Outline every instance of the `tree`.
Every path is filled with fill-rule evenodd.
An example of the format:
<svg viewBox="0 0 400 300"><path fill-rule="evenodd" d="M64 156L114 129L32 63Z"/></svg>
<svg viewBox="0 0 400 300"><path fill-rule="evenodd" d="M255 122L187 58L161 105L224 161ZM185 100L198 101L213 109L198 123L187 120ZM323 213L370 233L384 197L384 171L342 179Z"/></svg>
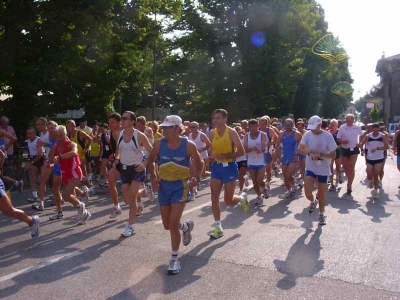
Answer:
<svg viewBox="0 0 400 300"><path fill-rule="evenodd" d="M379 111L378 104L379 103L374 103L374 108L370 111L369 115L372 122L378 122L381 115Z"/></svg>

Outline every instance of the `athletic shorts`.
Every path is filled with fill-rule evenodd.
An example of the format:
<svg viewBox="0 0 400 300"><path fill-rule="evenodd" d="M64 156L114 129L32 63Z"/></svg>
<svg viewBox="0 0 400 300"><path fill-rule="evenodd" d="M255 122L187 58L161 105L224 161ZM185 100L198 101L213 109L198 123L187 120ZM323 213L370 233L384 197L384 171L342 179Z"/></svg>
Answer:
<svg viewBox="0 0 400 300"><path fill-rule="evenodd" d="M135 165L128 166L126 165L122 165L120 162L117 167L117 169L120 173L120 176L121 184L130 184L134 181L139 182L144 182L144 180L146 176L146 171L138 172L135 169L139 166Z"/></svg>
<svg viewBox="0 0 400 300"><path fill-rule="evenodd" d="M299 155L299 161L302 161L306 159L306 155Z"/></svg>
<svg viewBox="0 0 400 300"><path fill-rule="evenodd" d="M174 204L188 201L189 187L188 180L170 181L160 180L160 185L158 193L158 198L160 206L169 206L172 204Z"/></svg>
<svg viewBox="0 0 400 300"><path fill-rule="evenodd" d="M92 156L90 161L95 164L97 164L99 161L99 157L97 156L93 157Z"/></svg>
<svg viewBox="0 0 400 300"><path fill-rule="evenodd" d="M373 166L376 164L379 164L384 162L385 161L385 157L384 159L374 160L368 160L368 159L366 160L367 164L369 164Z"/></svg>
<svg viewBox="0 0 400 300"><path fill-rule="evenodd" d="M342 156L345 157L351 157L352 155L356 155L360 154L360 152L359 147L358 149L357 147L352 150L347 148L342 148Z"/></svg>
<svg viewBox="0 0 400 300"><path fill-rule="evenodd" d="M42 169L40 168L42 167L44 163L44 159L43 157L39 159L39 160L32 164L34 166L38 168L38 169ZM34 156L30 157L31 161L33 161L36 157L37 156Z"/></svg>
<svg viewBox="0 0 400 300"><path fill-rule="evenodd" d="M236 162L223 163L219 163L215 162L212 164L211 173L211 178L219 180L224 184L231 182L236 180L238 176L238 166Z"/></svg>
<svg viewBox="0 0 400 300"><path fill-rule="evenodd" d="M334 159L338 159L341 158L343 154L342 153L342 148L338 148L340 149L336 149L336 158Z"/></svg>
<svg viewBox="0 0 400 300"><path fill-rule="evenodd" d="M249 167L247 165L247 160L242 160L244 161L237 162L238 167L239 171L241 168L245 168Z"/></svg>
<svg viewBox="0 0 400 300"><path fill-rule="evenodd" d="M296 155L297 154L292 154L294 155L285 155L283 156L281 161L282 165L290 165L292 163L296 163L296 161L293 161Z"/></svg>
<svg viewBox="0 0 400 300"><path fill-rule="evenodd" d="M69 170L66 172L63 171L62 174L62 183L65 185L67 185L71 180L76 179L82 180L82 171L80 167L79 166L74 169Z"/></svg>
<svg viewBox="0 0 400 300"><path fill-rule="evenodd" d="M60 167L58 164L55 164L53 167L53 176L60 176L62 175Z"/></svg>
<svg viewBox="0 0 400 300"><path fill-rule="evenodd" d="M268 164L272 162L272 157L270 153L264 153L264 160L266 164Z"/></svg>
<svg viewBox="0 0 400 300"><path fill-rule="evenodd" d="M1 197L7 196L7 194L4 183L0 178L0 197L3 198Z"/></svg>
<svg viewBox="0 0 400 300"><path fill-rule="evenodd" d="M265 165L248 165L248 169L251 170L257 170L255 171L262 169L266 167Z"/></svg>
<svg viewBox="0 0 400 300"><path fill-rule="evenodd" d="M310 170L306 170L305 177L311 177L318 181L319 183L323 183L327 184L328 180L328 176L325 176L317 175L311 171Z"/></svg>
<svg viewBox="0 0 400 300"><path fill-rule="evenodd" d="M109 158L112 153L111 151L103 151L102 154L102 159L109 159Z"/></svg>

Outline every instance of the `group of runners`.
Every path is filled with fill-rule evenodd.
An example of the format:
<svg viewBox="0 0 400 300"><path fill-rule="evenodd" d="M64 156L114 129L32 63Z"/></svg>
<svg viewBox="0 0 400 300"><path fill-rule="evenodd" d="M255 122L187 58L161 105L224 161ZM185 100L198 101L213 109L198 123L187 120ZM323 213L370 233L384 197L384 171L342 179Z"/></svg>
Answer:
<svg viewBox="0 0 400 300"><path fill-rule="evenodd" d="M36 122L36 128L29 128L26 133L29 153L29 162L26 167L33 196L28 199L39 212L45 210L46 187L50 177L56 211L51 220L63 219L63 204L68 201L76 208L78 224L86 224L92 215L86 208L86 204L94 190L94 182L107 189L112 203L110 218L114 219L122 216L122 209L118 201L119 181L122 187L122 199L129 206L128 221L121 235L127 238L134 233L135 218L143 213L142 197L146 195L151 198L157 192L163 226L171 235L171 258L167 268L167 274L177 274L180 270L178 252L181 242L186 246L192 241L193 220L181 220L186 203L194 200L202 179L210 175L212 210L215 222L210 238L217 239L225 235L221 219L220 197L222 192L226 206L240 206L245 213L250 209L247 193L250 178L257 197L254 205L259 207L275 193L271 188L272 173L282 171L284 185L286 189L285 198L293 198L299 189L304 187L304 193L309 202L309 214L319 208L319 225L326 225L325 207L327 190L335 192L339 185L346 184L347 193L351 195L355 172L355 167L359 154L365 155L367 178L374 198L378 198L382 184L385 161L391 142L395 156L400 154L400 139L398 130L392 139L379 124L370 124L364 131L356 123L353 115L347 115L343 124L336 119L324 120L315 115L308 120L287 118L281 125L278 119L271 119L267 116L243 121L228 126L228 112L223 109L216 109L212 116L212 129L205 123L200 124L195 121L183 121L178 115L167 116L162 123L146 121L145 117L136 117L135 113L127 111L122 114L114 113L109 116L107 124L96 122L91 129L83 119L78 125L72 120L66 121L66 127L40 117ZM3 175L0 184L0 209L5 215L27 223L30 227L32 239L40 235L39 216L29 216L21 210L14 208L6 191L3 181L9 181L21 191L24 183ZM15 136L0 128L0 163L2 167ZM400 156L397 156L397 164L400 172ZM342 168L348 181L343 181Z"/></svg>

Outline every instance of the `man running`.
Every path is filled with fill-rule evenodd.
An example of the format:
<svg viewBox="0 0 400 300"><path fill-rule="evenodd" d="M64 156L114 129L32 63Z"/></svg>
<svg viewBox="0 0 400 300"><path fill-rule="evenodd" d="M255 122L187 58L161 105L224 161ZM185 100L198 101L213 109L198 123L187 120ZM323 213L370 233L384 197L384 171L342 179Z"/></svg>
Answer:
<svg viewBox="0 0 400 300"><path fill-rule="evenodd" d="M335 118L330 121L330 132L334 139L337 145L336 154L336 155L335 159L332 159L331 163L331 167L330 186L329 191L335 191L338 184L342 184L342 172L341 168L342 164L342 151L341 146L337 138L338 130L339 132L338 126L338 122ZM336 166L336 179L337 185L336 184L335 186L334 177L334 163Z"/></svg>
<svg viewBox="0 0 400 300"><path fill-rule="evenodd" d="M298 153L306 155L306 167L304 191L307 198L310 202L309 214L313 213L318 202L314 200L313 189L314 183L318 182L318 198L320 214L319 215L319 225L326 225L325 209L326 203L326 190L329 174L330 176L330 160L335 158L337 145L331 134L321 129L322 119L316 115L310 118L308 125L308 132L303 137L298 148Z"/></svg>
<svg viewBox="0 0 400 300"><path fill-rule="evenodd" d="M285 120L285 130L281 132L277 142L277 146L278 148L282 142L282 160L281 158L282 166L282 170L284 178L284 182L287 189L285 196L287 198L291 198L296 193L296 189L294 177L296 170L297 164L299 160L299 156L296 151L297 151L297 147L300 142L302 137L300 133L294 130L294 121L289 118Z"/></svg>
<svg viewBox="0 0 400 300"><path fill-rule="evenodd" d="M215 226L210 238L217 239L223 236L223 230L221 222L221 212L219 200L223 185L224 187L224 201L227 206L233 206L239 203L244 212L249 210L249 204L247 200L247 194L243 193L239 196L234 195L236 180L238 176L238 167L235 159L245 154L244 149L238 134L235 130L226 125L228 114L226 110L222 109L216 109L213 114L213 121L214 129L210 131L210 139L212 144L211 155L215 160L212 165L211 176L211 192L212 208L215 221Z"/></svg>
<svg viewBox="0 0 400 300"><path fill-rule="evenodd" d="M38 200L37 184L36 183L38 174L43 164L44 148L38 143L40 138L36 134L36 130L33 128L29 128L26 133L28 142L29 161L25 168L28 172L30 184L32 191L32 198L26 199L30 202L37 202Z"/></svg>
<svg viewBox="0 0 400 300"><path fill-rule="evenodd" d="M188 196L189 186L189 178L191 178L191 186L197 185L197 179L201 174L203 161L194 143L185 138L180 136L182 129L182 119L177 115L167 116L161 126L164 130L165 137L156 141L148 161L153 183L153 189L158 191L158 195L161 211L161 215L164 228L170 232L171 244L172 249L170 262L167 270L167 274L178 274L181 268L178 259L178 252L181 239L180 230L183 230L182 237L183 245L187 246L192 241L192 232L194 225L193 221L181 222L182 215ZM157 157L159 166L159 179L154 168L154 162ZM193 168L189 168L190 160L192 160Z"/></svg>
<svg viewBox="0 0 400 300"><path fill-rule="evenodd" d="M380 132L380 128L379 124L372 124L372 133L369 133L366 137L362 142L362 145L366 143L366 149L368 150L366 156L367 160L367 173L369 178L373 178L374 182L374 189L372 193L374 199L379 199L379 191L380 187L379 182L379 176L383 167L383 163L385 158L384 151L388 149L388 141L386 136Z"/></svg>
<svg viewBox="0 0 400 300"><path fill-rule="evenodd" d="M347 193L350 194L352 193L352 185L354 180L355 174L355 167L357 160L358 154L360 154L360 142L359 138L363 133L360 126L354 124L355 119L353 114L348 114L345 119L346 123L341 126L337 135L338 142L342 145L343 164L347 178L348 178L347 187Z"/></svg>
<svg viewBox="0 0 400 300"><path fill-rule="evenodd" d="M118 181L120 177L120 172L115 168L111 168L108 175L108 188L109 194L113 203L113 207L112 212L109 217L109 218L113 219L117 217L122 214L122 210L119 204L118 199L118 192L116 186ZM109 158L110 162L114 162L116 149L117 147L117 143L119 136L121 128L121 115L118 113L114 113L109 116L108 120L110 132L109 138L110 148L110 152L111 154Z"/></svg>
<svg viewBox="0 0 400 300"><path fill-rule="evenodd" d="M258 123L256 119L251 119L248 123L249 128L249 132L245 135L244 140L244 148L247 155L247 164L250 175L253 182L253 186L255 191L257 195L257 199L255 205L258 206L262 205L263 201L263 197L268 198L269 196L268 191L265 186L264 180L265 174L265 166L266 164L264 152L267 147L267 139L266 134L258 130ZM260 194L263 193L263 196Z"/></svg>
<svg viewBox="0 0 400 300"><path fill-rule="evenodd" d="M150 152L153 150L145 134L134 128L136 120L136 115L130 111L125 111L122 116L122 130L119 135L113 168L117 169L121 174L122 194L125 203L130 206L129 213L129 219L121 235L125 237L131 236L134 232L133 225L135 221L137 210L137 205L136 201L138 196L140 186L144 181L146 174L147 161L144 159L143 148Z"/></svg>
<svg viewBox="0 0 400 300"><path fill-rule="evenodd" d="M191 132L188 137L190 141L192 141L195 145L203 160L206 161L208 158L208 151L211 147L211 143L207 136L199 130L199 124L196 122L191 122L190 126ZM200 177L198 177L197 180L198 184L197 189L194 190L196 191L191 191L191 192L189 196L191 201L193 201L195 197L195 193L201 188L200 185ZM201 173L201 176L204 177L205 173L205 165L204 163L204 167Z"/></svg>
<svg viewBox="0 0 400 300"><path fill-rule="evenodd" d="M49 161L54 164L59 164L62 174L62 182L64 185L64 189L62 194L64 200L71 203L77 210L78 224L84 225L91 216L90 212L86 210L84 202L79 201L75 195L75 189L82 179L82 171L80 167L80 163L77 145L69 140L67 137L67 131L65 126L57 126L57 143L50 152Z"/></svg>
<svg viewBox="0 0 400 300"><path fill-rule="evenodd" d="M398 124L398 129L395 133L393 141L393 152L396 157L397 155L397 167L400 172L400 121ZM400 185L398 187L400 190Z"/></svg>

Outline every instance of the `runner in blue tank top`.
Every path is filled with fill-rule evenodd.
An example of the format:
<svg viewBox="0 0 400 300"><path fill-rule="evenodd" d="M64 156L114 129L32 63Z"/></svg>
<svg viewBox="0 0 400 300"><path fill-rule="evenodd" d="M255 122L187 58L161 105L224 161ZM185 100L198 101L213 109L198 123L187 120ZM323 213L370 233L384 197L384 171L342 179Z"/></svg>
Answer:
<svg viewBox="0 0 400 300"><path fill-rule="evenodd" d="M182 214L186 203L188 199L189 189L188 178L193 186L197 186L197 179L201 174L204 163L194 143L180 136L182 128L182 119L178 116L173 115L166 118L161 126L164 130L165 137L156 141L154 147L149 156L148 163L149 169L153 182L153 190L159 190L158 195L162 220L165 230L169 230L171 239L172 250L170 263L168 264L167 274L177 274L180 270L180 265L178 259L178 252L181 239L180 230L183 231L182 241L185 246L189 244L192 238L191 233L193 229L194 225L193 221L181 222ZM154 161L158 157L159 173L158 179L154 166ZM192 168L189 168L190 159L192 159Z"/></svg>
<svg viewBox="0 0 400 300"><path fill-rule="evenodd" d="M300 133L293 130L294 126L294 121L291 119L286 119L284 125L284 131L282 131L277 142L278 147L282 143L283 150L282 151L282 170L284 177L284 182L287 189L285 196L287 198L292 197L296 192L296 188L294 176L299 158L297 152L297 146L300 141L302 137Z"/></svg>

